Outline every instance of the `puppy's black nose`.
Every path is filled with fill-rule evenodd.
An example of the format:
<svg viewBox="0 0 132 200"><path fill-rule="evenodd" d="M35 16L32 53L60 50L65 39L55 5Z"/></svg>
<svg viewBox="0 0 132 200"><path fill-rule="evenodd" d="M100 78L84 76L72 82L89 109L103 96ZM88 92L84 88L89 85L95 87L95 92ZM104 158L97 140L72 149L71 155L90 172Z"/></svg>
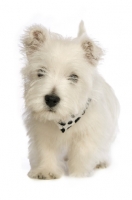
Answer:
<svg viewBox="0 0 132 200"><path fill-rule="evenodd" d="M45 100L46 104L50 107L53 107L57 105L59 103L60 99L58 96L52 95L47 95L45 96Z"/></svg>

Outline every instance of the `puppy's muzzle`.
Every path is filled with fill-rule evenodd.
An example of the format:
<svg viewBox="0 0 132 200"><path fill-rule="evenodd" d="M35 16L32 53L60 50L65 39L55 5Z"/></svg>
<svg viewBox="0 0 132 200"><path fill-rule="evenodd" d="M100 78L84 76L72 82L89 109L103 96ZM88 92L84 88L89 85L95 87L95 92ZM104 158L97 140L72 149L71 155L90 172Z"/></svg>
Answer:
<svg viewBox="0 0 132 200"><path fill-rule="evenodd" d="M47 95L43 98L45 98L46 105L47 104L50 108L55 106L59 103L60 99L58 96L54 95Z"/></svg>

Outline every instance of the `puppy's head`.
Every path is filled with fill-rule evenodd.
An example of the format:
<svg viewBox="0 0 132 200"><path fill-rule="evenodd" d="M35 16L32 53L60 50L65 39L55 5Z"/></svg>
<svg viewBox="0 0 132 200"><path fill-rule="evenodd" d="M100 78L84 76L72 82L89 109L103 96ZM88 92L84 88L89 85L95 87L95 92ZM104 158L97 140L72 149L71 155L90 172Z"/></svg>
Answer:
<svg viewBox="0 0 132 200"><path fill-rule="evenodd" d="M25 53L27 60L26 66L22 69L22 73L24 78L25 84L25 99L26 107L39 119L56 120L68 118L67 117L72 114L77 114L85 107L87 100L90 96L94 75L96 69L95 67L100 59L102 54L102 51L87 35L84 28L83 22L80 22L78 37L74 39L68 38L64 38L57 34L49 32L48 30L41 26L35 25L28 28L24 35L22 39L23 47L23 52Z"/></svg>

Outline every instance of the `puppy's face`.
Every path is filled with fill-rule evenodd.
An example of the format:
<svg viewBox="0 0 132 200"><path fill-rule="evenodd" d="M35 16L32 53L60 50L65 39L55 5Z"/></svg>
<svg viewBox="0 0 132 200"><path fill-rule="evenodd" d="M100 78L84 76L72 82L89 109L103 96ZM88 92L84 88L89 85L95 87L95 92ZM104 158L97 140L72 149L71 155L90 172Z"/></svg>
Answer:
<svg viewBox="0 0 132 200"><path fill-rule="evenodd" d="M48 32L45 28L38 26L34 26L28 29L23 39L24 49L26 53L27 59L27 65L22 71L24 77L25 83L25 97L26 107L33 112L35 117L41 120L45 119L50 120L55 120L66 119L69 115L76 114L85 107L87 100L90 96L92 88L92 84L94 76L95 67L100 57L101 53L101 49L98 47L85 35L82 37L71 40L72 39L65 39L58 35L53 33Z"/></svg>

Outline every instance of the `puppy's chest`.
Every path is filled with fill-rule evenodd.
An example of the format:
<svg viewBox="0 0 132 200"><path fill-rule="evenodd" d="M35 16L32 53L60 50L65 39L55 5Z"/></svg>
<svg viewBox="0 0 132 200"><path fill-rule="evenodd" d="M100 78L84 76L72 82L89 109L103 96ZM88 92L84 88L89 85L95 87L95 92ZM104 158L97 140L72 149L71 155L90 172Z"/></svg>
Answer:
<svg viewBox="0 0 132 200"><path fill-rule="evenodd" d="M72 138L67 136L64 136L64 137L60 139L58 147L59 152L60 156L64 158L67 157L69 151L70 151L72 144Z"/></svg>

